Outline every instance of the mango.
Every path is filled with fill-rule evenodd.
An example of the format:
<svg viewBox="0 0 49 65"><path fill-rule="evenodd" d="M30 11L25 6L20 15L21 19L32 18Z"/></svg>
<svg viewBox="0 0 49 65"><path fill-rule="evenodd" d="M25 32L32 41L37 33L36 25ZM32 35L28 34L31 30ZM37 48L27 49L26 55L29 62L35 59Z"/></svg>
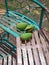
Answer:
<svg viewBox="0 0 49 65"><path fill-rule="evenodd" d="M36 28L32 25L28 25L25 29L26 32L31 32Z"/></svg>
<svg viewBox="0 0 49 65"><path fill-rule="evenodd" d="M24 41L27 40L28 40L32 37L32 33L24 33L20 35L20 39Z"/></svg>
<svg viewBox="0 0 49 65"><path fill-rule="evenodd" d="M26 27L27 25L27 23L23 22L19 23L16 25L16 28L23 31Z"/></svg>

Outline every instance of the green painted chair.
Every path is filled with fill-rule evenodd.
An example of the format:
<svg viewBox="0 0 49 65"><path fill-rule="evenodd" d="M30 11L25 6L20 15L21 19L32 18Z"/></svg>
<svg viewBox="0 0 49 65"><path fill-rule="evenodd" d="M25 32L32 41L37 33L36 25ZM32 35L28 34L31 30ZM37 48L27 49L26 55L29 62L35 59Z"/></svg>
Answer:
<svg viewBox="0 0 49 65"><path fill-rule="evenodd" d="M5 0L5 6L6 6L6 13L3 15L3 17L0 19L0 28L4 29L4 30L7 34L10 34L15 37L15 38L24 33L25 31L21 31L19 32L17 31L16 26L18 23L24 22L27 23L28 25L33 25L35 27L35 29L40 30L42 28L42 21L43 21L43 17L44 17L45 11L47 11L49 13L49 10L41 2L39 2L39 0L31 0L31 2L29 2L30 3L32 4L32 2L36 4L36 6L35 5L34 6L31 5L32 6L28 5L28 6L26 6L26 7L23 5L22 8L20 8L20 10L16 10L16 11L14 11L9 9L10 7L8 7L8 0ZM37 9L37 8L40 8L42 10L40 11L40 19L39 20L40 23L39 24L37 23L38 21L37 20L35 21L35 20L32 19L26 15L26 16L23 14L20 10L24 11L25 15L27 12L30 12L30 10L29 9L30 9L30 7L33 8ZM6 43L4 43L7 46L7 45L10 46L12 48L12 50L14 50L15 51L15 48L17 48L14 45L11 44L8 39L9 39L9 35L8 38L4 38L4 39L2 39L2 44L3 42L6 42ZM16 4L19 5L21 7L20 5L21 5L21 2L18 2L18 0L16 0ZM35 13L35 11L30 13L32 18L34 18L34 16L32 16L32 13ZM26 8L26 12L25 12L25 9L23 7L25 7ZM39 14L38 12L36 12L36 15ZM24 4L24 0L23 1L22 4ZM2 38L4 37L4 34ZM22 8L24 9L22 10ZM30 37L32 36L30 35ZM20 4L17 3L20 3ZM27 1L25 0L25 1ZM29 8L28 7L29 6ZM31 9L31 10L33 10ZM28 13L28 14L30 14ZM13 1L13 0L12 1ZM25 2L26 3L26 2ZM28 3L28 2L27 2ZM19 9L19 8L18 9ZM29 11L28 10L29 10ZM19 12L20 11L20 12ZM21 12L21 13L20 12ZM36 21L37 21L37 22ZM1 41L1 40L0 41Z"/></svg>
<svg viewBox="0 0 49 65"><path fill-rule="evenodd" d="M8 0L5 0L5 5L6 5L6 12L5 15L1 18L1 20L0 20L0 27L3 28L4 30L7 31L9 34L13 35L15 37L19 36L20 33L16 31L15 27L18 22L25 22L29 24L31 24L34 25L36 29L41 29L42 28L42 20L43 20L44 15L45 11L48 11L49 12L46 7L41 3L38 0L32 0L31 3L33 2L33 3L35 3L36 5L35 7L33 5L32 8L41 8L41 14L40 14L40 23L39 24L38 23L37 24L35 20L33 20L27 17L28 17L16 11L11 11L11 10L10 11L8 6ZM21 2L19 2L21 4ZM4 21L6 22L4 23ZM12 1L11 1L12 2ZM17 2L17 1L16 1ZM24 1L23 1L24 2ZM18 3L17 3L18 4ZM29 5L28 5L29 6ZM36 12L37 13L37 12ZM3 20L3 21L2 21ZM6 24L5 24L6 23Z"/></svg>

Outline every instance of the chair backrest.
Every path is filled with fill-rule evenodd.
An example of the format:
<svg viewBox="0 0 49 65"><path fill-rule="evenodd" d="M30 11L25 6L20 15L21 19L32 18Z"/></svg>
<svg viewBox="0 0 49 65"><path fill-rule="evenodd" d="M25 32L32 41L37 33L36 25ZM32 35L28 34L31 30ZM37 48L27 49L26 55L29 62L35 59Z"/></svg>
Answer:
<svg viewBox="0 0 49 65"><path fill-rule="evenodd" d="M43 20L44 13L46 9L45 9L45 6L43 4L39 2L39 0L32 0L30 1L30 0L28 1L28 0L10 0L11 3L13 5L13 2L15 3L16 2L16 4L14 4L15 8L14 9L17 11L23 14L26 14L26 16L30 17L30 18L35 20L36 19L37 22L39 21L40 23L39 23L39 26L41 28L42 27L42 20ZM13 8L11 6L8 6L8 4L11 5L9 4L9 0L5 0L5 4L6 4L6 13L8 13L8 11L9 9L8 8L11 8L12 10ZM31 5L34 4L34 6ZM35 16L34 16L34 13L35 13ZM36 10L38 10L37 12ZM29 11L30 13L28 13ZM14 2L14 1L16 1ZM35 4L37 4L35 5ZM25 10L25 9L27 9ZM39 13L39 12L41 12ZM28 15L28 14L30 14ZM13 2L12 1L13 1ZM27 4L27 5L26 5ZM26 14L27 13L27 14ZM33 15L33 16L32 15ZM37 16L38 15L38 16Z"/></svg>

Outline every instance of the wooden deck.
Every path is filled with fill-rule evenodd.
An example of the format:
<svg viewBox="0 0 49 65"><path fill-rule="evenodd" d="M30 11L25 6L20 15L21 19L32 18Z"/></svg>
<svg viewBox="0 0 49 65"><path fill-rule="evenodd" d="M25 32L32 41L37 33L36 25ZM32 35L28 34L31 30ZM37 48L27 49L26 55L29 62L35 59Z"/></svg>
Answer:
<svg viewBox="0 0 49 65"><path fill-rule="evenodd" d="M24 43L23 45L19 37L16 39L17 44L16 42L17 52L17 64L20 65L49 65L49 49L48 51L49 46L48 43L45 38L44 39L40 33L37 32L39 31L35 31L32 36L32 40L31 40L28 42L25 41L25 45ZM18 44L18 42L19 42L19 43Z"/></svg>
<svg viewBox="0 0 49 65"><path fill-rule="evenodd" d="M49 42L48 41L49 41L49 38L48 38L48 41L46 40L46 38L45 38L46 34L45 34L45 37L44 34L41 33L40 31L34 31L32 35L32 39L30 41L25 41L23 45L23 43L18 36L18 38L16 38L16 59L14 57L10 56L11 60L9 59L8 60L5 60L6 62L4 62L5 64L3 64L3 65L49 65ZM2 65L2 59L0 59L0 65ZM8 58L9 58L9 55L8 55ZM7 61L8 61L8 64L7 64ZM5 59L7 59L6 57ZM43 31L44 32L44 31ZM48 36L47 36L48 37ZM14 59L14 60L13 59Z"/></svg>
<svg viewBox="0 0 49 65"><path fill-rule="evenodd" d="M15 58L10 55L9 55L4 58L0 58L0 65L16 65L16 61Z"/></svg>

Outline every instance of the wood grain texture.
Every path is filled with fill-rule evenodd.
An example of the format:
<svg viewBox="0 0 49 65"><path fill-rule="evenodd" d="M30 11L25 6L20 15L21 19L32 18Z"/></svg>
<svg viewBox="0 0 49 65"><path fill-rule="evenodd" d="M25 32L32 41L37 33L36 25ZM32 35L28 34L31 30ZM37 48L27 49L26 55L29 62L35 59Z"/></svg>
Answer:
<svg viewBox="0 0 49 65"><path fill-rule="evenodd" d="M23 42L20 38L21 37L17 37L16 40L14 37L13 41L14 39L16 44L16 53L15 51L16 55L16 59L15 57L12 56L14 55L8 55L8 61L8 65L12 65L10 64L15 65L49 65L49 53L48 46L49 48L48 43L45 39L44 36L40 35L42 34L38 32L40 31L34 31L32 35L32 39L31 39L28 41ZM7 63L7 58L5 56L4 61L4 65L6 65ZM4 47L2 46L6 47L5 50L6 48L6 53L8 49L10 50L9 46L7 50L7 47L5 45L1 46ZM2 65L2 61L1 63L2 59L0 62L1 65ZM13 38L12 36L11 38Z"/></svg>

